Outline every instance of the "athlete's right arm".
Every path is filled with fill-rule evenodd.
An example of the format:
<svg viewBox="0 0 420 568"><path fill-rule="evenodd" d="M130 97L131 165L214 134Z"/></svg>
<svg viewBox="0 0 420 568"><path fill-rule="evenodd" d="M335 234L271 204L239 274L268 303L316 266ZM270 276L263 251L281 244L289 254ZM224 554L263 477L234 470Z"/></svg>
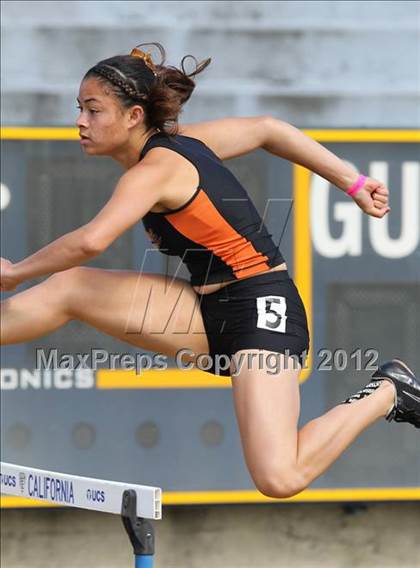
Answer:
<svg viewBox="0 0 420 568"><path fill-rule="evenodd" d="M168 169L161 165L143 160L141 164L134 166L121 177L110 199L98 214L87 224L57 239L30 256L21 261L14 264L4 259L1 263L1 290L12 290L18 285L33 278L65 270L83 264L101 253L107 248L120 236L137 222L158 202L162 195L170 176Z"/></svg>

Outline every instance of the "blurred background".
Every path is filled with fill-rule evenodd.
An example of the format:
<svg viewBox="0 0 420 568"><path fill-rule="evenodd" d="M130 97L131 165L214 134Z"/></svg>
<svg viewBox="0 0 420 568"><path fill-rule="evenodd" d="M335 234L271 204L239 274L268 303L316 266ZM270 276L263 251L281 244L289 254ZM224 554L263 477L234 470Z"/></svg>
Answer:
<svg viewBox="0 0 420 568"><path fill-rule="evenodd" d="M271 115L297 126L365 174L389 184L392 213L384 222L364 217L325 180L261 150L226 163L245 186L287 260L306 307L312 334L310 368L302 374L302 425L365 385L374 364L397 355L420 373L420 167L419 152L420 104L420 1L189 1L185 2L89 1L3 1L1 5L2 79L1 255L15 262L91 219L108 199L121 170L106 158L85 158L75 140L76 99L81 78L100 59L129 52L137 43L162 42L170 65L179 66L183 55L192 54L199 61L211 56L212 63L197 79L197 87L180 118L181 124L234 116ZM76 371L43 373L35 370L35 349L57 348L60 353L78 354L97 347L112 353L139 353L135 349L74 321L39 341L1 349L1 448L3 461L75 474L162 486L164 493L163 520L155 523L157 568L275 568L420 567L420 448L418 432L406 425L376 423L322 476L297 498L269 502L255 490L243 461L229 388L197 382L196 388L179 388L175 371L173 389L143 389L138 377L123 378L106 367L80 375ZM131 549L118 517L84 511L22 506L17 498L2 498L1 559L4 568L42 567L47 568L109 568L131 566ZM156 255L142 256L148 245L141 223L89 265L175 273L178 264ZM266 203L282 199L266 213Z"/></svg>

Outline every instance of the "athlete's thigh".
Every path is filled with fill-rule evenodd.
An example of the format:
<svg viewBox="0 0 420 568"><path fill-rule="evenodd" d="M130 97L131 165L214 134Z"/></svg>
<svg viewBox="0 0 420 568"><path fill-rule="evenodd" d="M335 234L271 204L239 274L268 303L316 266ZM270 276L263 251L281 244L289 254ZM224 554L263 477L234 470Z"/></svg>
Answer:
<svg viewBox="0 0 420 568"><path fill-rule="evenodd" d="M300 410L299 374L300 368L296 361L281 354L263 350L244 349L235 353L236 369L232 376L232 384L235 410L246 462L254 479L264 475L265 471L287 469L296 462L297 442L297 429Z"/></svg>
<svg viewBox="0 0 420 568"><path fill-rule="evenodd" d="M180 349L189 349L195 353L208 353L208 344L197 296L187 280L151 273L141 273L137 271L112 270L84 267L78 269L72 277L72 286L68 292L71 317L86 322L103 332L139 347L174 357ZM192 360L188 356L183 361Z"/></svg>

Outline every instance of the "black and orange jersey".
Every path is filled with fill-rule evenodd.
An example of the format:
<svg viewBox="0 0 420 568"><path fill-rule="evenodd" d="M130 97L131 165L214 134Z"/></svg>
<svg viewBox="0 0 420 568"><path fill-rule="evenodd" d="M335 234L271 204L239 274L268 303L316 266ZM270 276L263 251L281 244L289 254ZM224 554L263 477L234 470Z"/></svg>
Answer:
<svg viewBox="0 0 420 568"><path fill-rule="evenodd" d="M203 143L197 139L181 135L170 137L162 133L156 133L149 138L140 155L140 161L153 147L165 147L177 152L190 161L197 169L199 176L199 184L191 198L179 208L165 212L149 212L143 217L142 222L151 241L163 254L179 256L187 267L191 275L190 281L193 286L223 282L248 277L268 270L284 262L283 258L245 189L217 156Z"/></svg>

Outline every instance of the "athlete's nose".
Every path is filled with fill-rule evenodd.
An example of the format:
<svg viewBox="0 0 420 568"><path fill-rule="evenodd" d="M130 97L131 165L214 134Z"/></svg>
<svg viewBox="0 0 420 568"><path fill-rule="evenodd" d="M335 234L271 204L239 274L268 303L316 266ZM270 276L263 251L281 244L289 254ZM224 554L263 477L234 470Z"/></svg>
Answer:
<svg viewBox="0 0 420 568"><path fill-rule="evenodd" d="M76 125L79 129L83 127L86 128L87 128L87 124L86 115L85 117L84 113L80 112L78 117L76 121Z"/></svg>

